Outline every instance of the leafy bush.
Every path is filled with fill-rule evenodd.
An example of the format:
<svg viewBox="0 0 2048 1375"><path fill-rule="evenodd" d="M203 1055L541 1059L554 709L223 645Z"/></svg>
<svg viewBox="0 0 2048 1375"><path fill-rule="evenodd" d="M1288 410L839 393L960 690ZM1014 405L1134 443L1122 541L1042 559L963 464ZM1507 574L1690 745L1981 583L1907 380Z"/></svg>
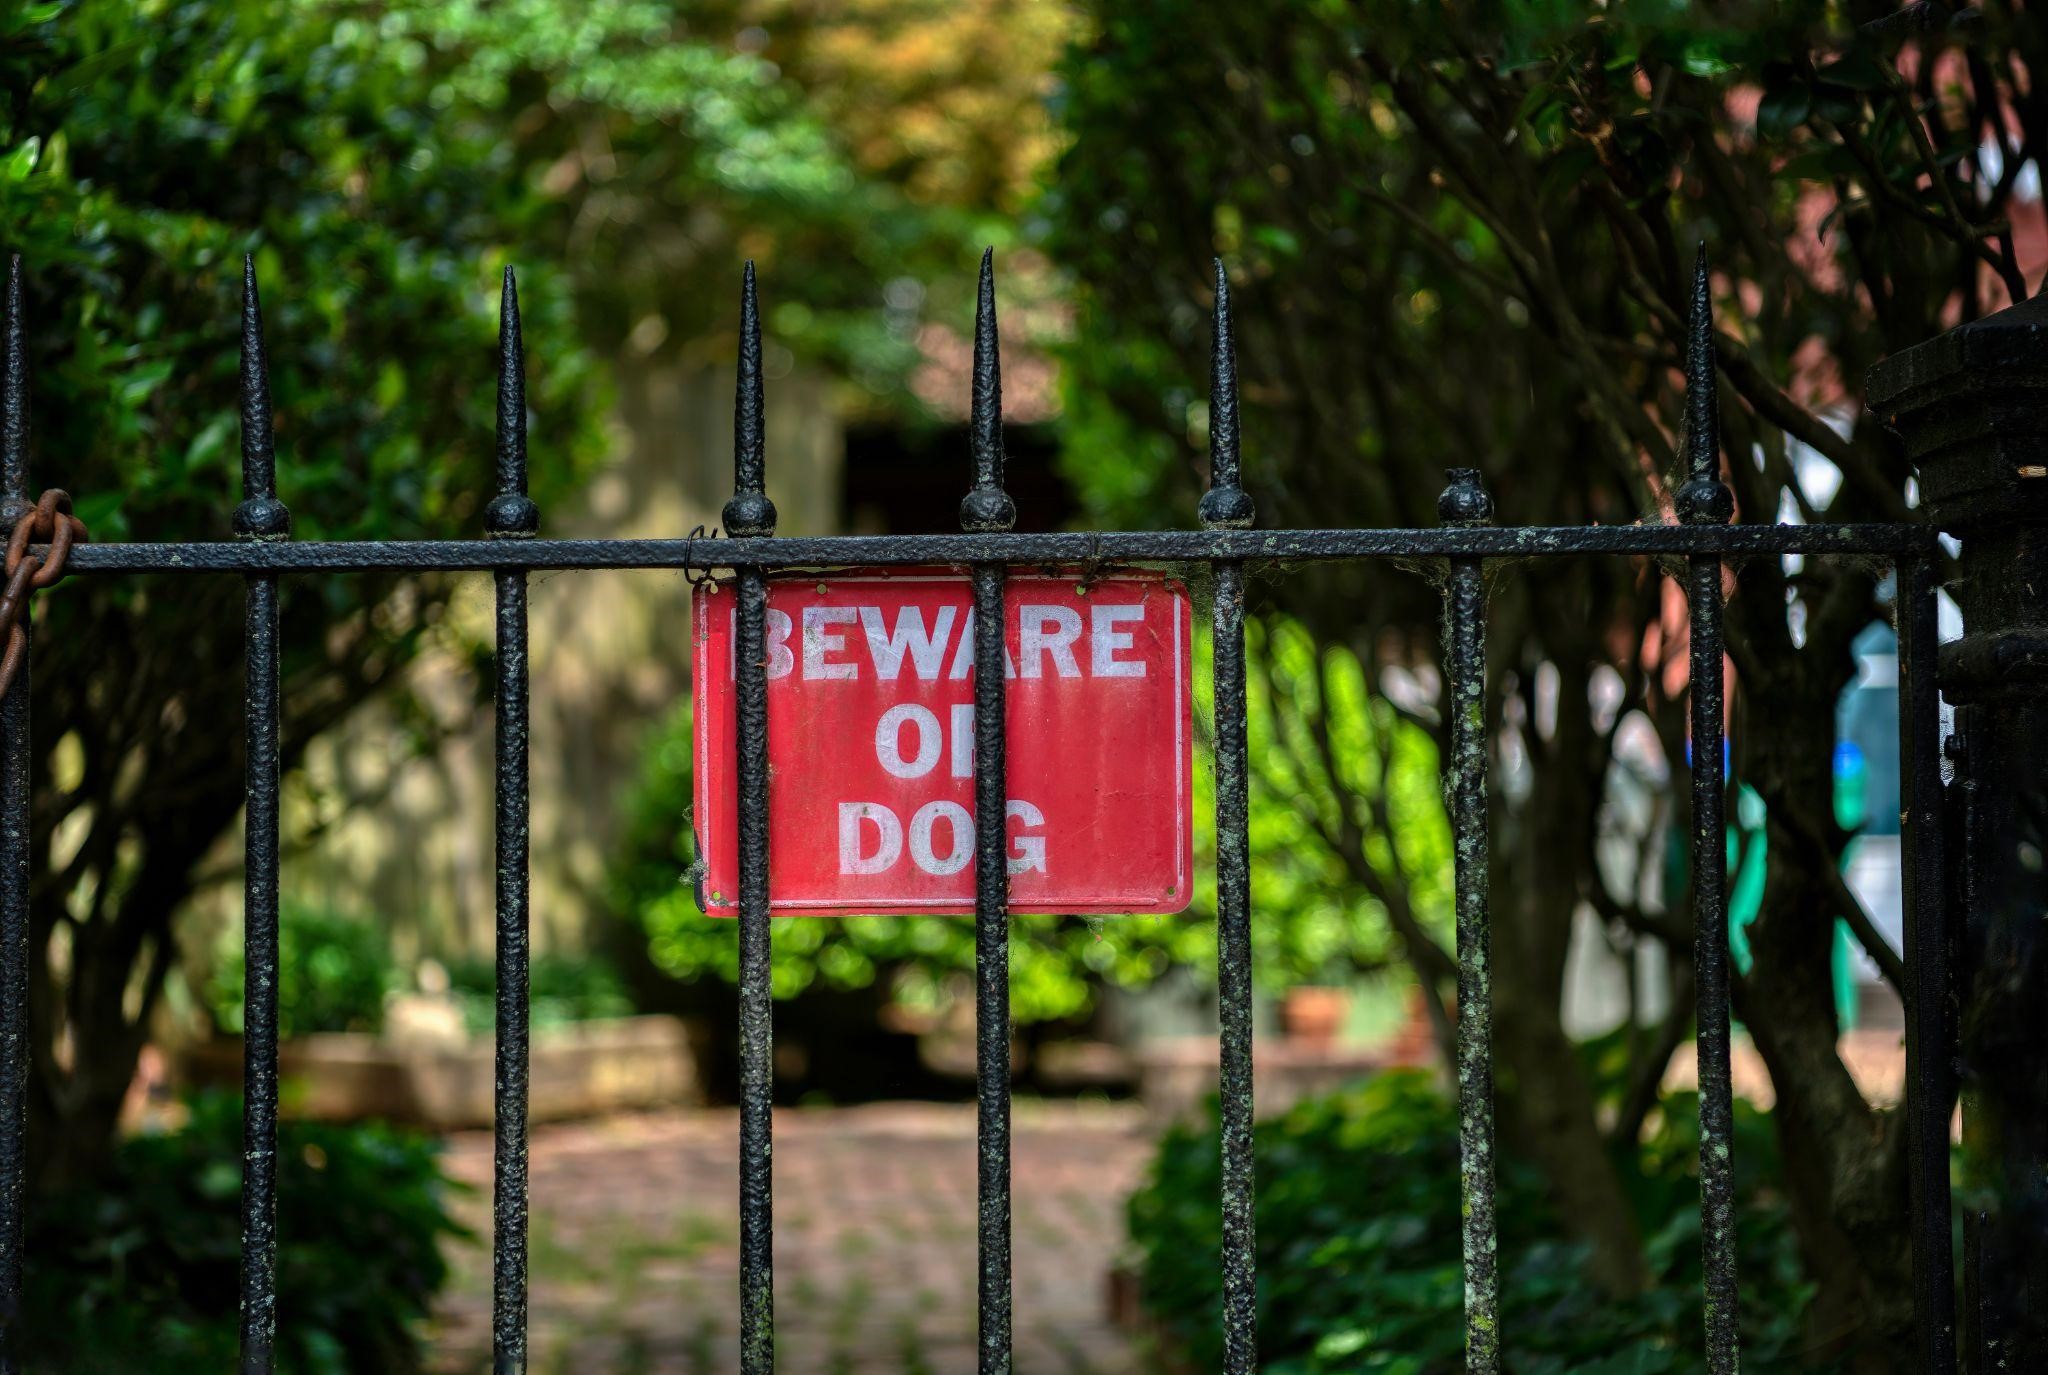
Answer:
<svg viewBox="0 0 2048 1375"><path fill-rule="evenodd" d="M411 987L412 979L393 961L386 930L376 922L287 903L280 919L279 1031L285 1038L319 1032L381 1032L388 998ZM628 1015L634 1008L616 971L599 957L543 955L532 958L529 977L531 1026L544 1029L597 1018ZM446 964L450 994L462 1010L464 1025L473 1034L490 1034L495 1018L495 966L490 955L459 957ZM242 1031L244 962L239 929L224 936L214 972L206 987L208 1005L218 1025L236 1035Z"/></svg>
<svg viewBox="0 0 2048 1375"><path fill-rule="evenodd" d="M535 956L529 966L530 1027L538 1031L601 1018L626 1016L635 1010L618 973L599 957ZM451 992L462 1010L464 1025L473 1035L489 1035L495 1027L495 964L490 957L464 957L447 965Z"/></svg>
<svg viewBox="0 0 2048 1375"><path fill-rule="evenodd" d="M34 1200L29 1220L24 1367L55 1375L178 1375L234 1369L238 1336L240 1099L222 1095L196 1100L188 1125L173 1134L133 1138L118 1146L110 1176L88 1190ZM301 1375L418 1371L422 1354L418 1326L448 1275L441 1243L466 1234L445 1208L452 1184L440 1171L435 1142L382 1127L286 1123L280 1127L278 1169L278 1367Z"/></svg>
<svg viewBox="0 0 2048 1375"><path fill-rule="evenodd" d="M1464 1368L1456 1108L1423 1072L1395 1070L1306 1103L1258 1128L1259 1339L1268 1375L1436 1375ZM1650 1287L1632 1300L1607 1299L1589 1277L1585 1248L1558 1239L1564 1231L1545 1180L1503 1140L1499 1179L1504 1357L1517 1375L1684 1375L1703 1370L1695 1098L1674 1095L1641 1155L1636 1201L1652 1269ZM1129 1204L1130 1233L1139 1254L1144 1303L1198 1369L1221 1368L1219 1142L1213 1120L1200 1130L1179 1127L1167 1135L1147 1181ZM1769 1186L1778 1162L1765 1117L1737 1103L1735 1149L1744 1357L1758 1369L1832 1369L1797 1350L1801 1318L1812 1291L1800 1264L1784 1201Z"/></svg>
<svg viewBox="0 0 2048 1375"><path fill-rule="evenodd" d="M403 977L392 960L386 933L377 923L288 902L280 913L279 939L280 973L278 990L280 1034L286 1038L315 1032L380 1031L387 997L403 986ZM236 1035L243 1030L245 967L240 929L224 935L214 973L207 986L208 1003L218 1025Z"/></svg>

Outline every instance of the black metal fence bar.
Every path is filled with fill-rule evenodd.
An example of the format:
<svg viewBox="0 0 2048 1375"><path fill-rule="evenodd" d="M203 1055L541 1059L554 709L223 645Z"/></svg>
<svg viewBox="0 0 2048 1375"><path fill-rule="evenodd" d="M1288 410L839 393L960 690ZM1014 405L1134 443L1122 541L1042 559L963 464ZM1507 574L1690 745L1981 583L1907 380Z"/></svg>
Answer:
<svg viewBox="0 0 2048 1375"><path fill-rule="evenodd" d="M977 1036L978 1369L981 1375L1009 1375L1012 1365L1011 1166L1011 1087L1006 753L1005 570L1000 563L977 563L972 573L975 626L975 749L974 772ZM978 294L970 417L975 481L959 510L963 530L987 534L1006 531L1015 523L1015 507L1004 489L999 348L991 250L983 256Z"/></svg>
<svg viewBox="0 0 2048 1375"><path fill-rule="evenodd" d="M744 1375L772 1375L775 1343L772 1266L772 1002L766 624L771 571L844 566L963 565L971 570L975 622L975 887L980 1375L1010 1375L1013 1349L1005 582L1010 568L1104 563L1208 564L1213 572L1225 1375L1251 1375L1257 1366L1249 831L1244 590L1246 565L1442 558L1451 748L1446 785L1454 842L1467 1369L1493 1375L1501 1361L1488 907L1485 561L1559 556L1649 556L1683 563L1691 626L1691 807L1707 1366L1734 1375L1738 1364L1725 832L1723 563L1788 554L1892 557L1898 564L1910 1143L1918 1368L1946 1375L1956 1368L1947 1142L1954 1098L1937 687L1936 535L1925 525L1730 526L1733 498L1721 482L1709 294L1703 259L1697 272L1687 361L1686 481L1676 494L1677 525L1494 529L1490 500L1472 470L1456 470L1441 502L1439 530L1255 531L1241 476L1239 418L1227 281L1217 265L1210 490L1203 496L1200 531L1014 534L1015 508L1004 488L999 348L991 255L983 257L971 417L975 483L961 504L961 534L773 540L776 511L764 492L765 438L759 311L752 265L745 271L735 409L735 492L723 511L727 539L539 540L537 511L526 490L526 411L516 285L507 271L501 315L496 492L485 513L486 539L449 541L290 542L290 516L278 497L261 319L253 267L246 263L242 338L242 500L235 513L235 540L78 547L68 569L81 573L239 573L247 584L247 965L242 1247L242 1372L269 1375L276 1332L279 578L291 572L492 571L496 600L497 1093L494 1178L494 1362L497 1375L524 1375L527 1364L529 673L526 575L537 569L647 568L736 570L737 791L739 846L741 1367ZM30 740L26 660L0 707L0 1375L18 1371L28 1071ZM29 511L23 305L18 261L8 279L4 367L0 367L0 516L18 521Z"/></svg>
<svg viewBox="0 0 2048 1375"><path fill-rule="evenodd" d="M25 651L17 677L0 706L0 1375L18 1375L20 1358L26 1158L27 1083L30 1061L28 1006L31 754L30 749L30 657ZM0 362L0 511L9 526L29 511L27 373L20 259L10 260L3 358ZM32 630L29 607L21 613L24 632Z"/></svg>
<svg viewBox="0 0 2048 1375"><path fill-rule="evenodd" d="M1692 847L1692 896L1694 908L1702 1230L1706 1352L1711 1375L1735 1375L1739 1364L1738 1303L1732 1149L1731 1009L1726 881L1722 565L1716 554L1696 553L1689 557L1686 580L1689 607ZM1720 451L1710 293L1704 251L1695 273L1687 380L1686 452L1689 476L1675 499L1680 520L1693 529L1722 527L1733 515L1732 493L1719 480Z"/></svg>
<svg viewBox="0 0 2048 1375"><path fill-rule="evenodd" d="M1449 694L1450 762L1446 790L1454 841L1455 924L1458 965L1457 1022L1457 1076L1460 1130L1460 1175L1467 1370L1474 1375L1498 1375L1501 1344L1499 1297L1494 1094L1487 776L1488 749L1485 688L1485 572L1480 560L1463 558L1452 560L1445 589L1445 663ZM1491 521L1492 504L1475 469L1454 470L1439 503L1440 517L1449 525L1476 527Z"/></svg>
<svg viewBox="0 0 2048 1375"><path fill-rule="evenodd" d="M263 546L218 542L85 544L73 549L68 572L182 574L280 572L559 570L580 569L778 569L992 563L1020 566L1084 563L1189 563L1228 560L1250 563L1314 563L1382 559L1454 558L1520 559L1592 555L1678 557L1696 553L1734 559L1790 554L1886 557L1929 555L1938 549L1934 530L1917 524L1637 526L1446 529L1252 530L1006 533L805 537L781 539L537 539L495 544L484 540L308 541Z"/></svg>
<svg viewBox="0 0 2048 1375"><path fill-rule="evenodd" d="M1943 804L1940 703L1936 680L1939 634L1936 566L1930 558L1901 561L1896 571L1898 631L1904 959L1910 987L1900 990L1906 1003L1908 1166L1913 1225L1912 1258L1917 1334L1916 1367L1930 1375L1952 1375L1957 1367L1956 1303L1950 1165L1952 1106L1955 1100Z"/></svg>
<svg viewBox="0 0 2048 1375"><path fill-rule="evenodd" d="M527 1368L529 1147L528 1143L530 918L528 586L525 570L501 569L495 574L494 801L495 883L495 1073L493 1209L493 1359L495 1375L523 1375ZM516 283L508 267L502 287L497 400L496 493L484 512L487 535L494 540L530 539L538 529L538 510L527 494L527 439L522 337Z"/></svg>
<svg viewBox="0 0 2048 1375"><path fill-rule="evenodd" d="M279 930L279 620L277 574L256 572L246 578L245 685L244 1065L241 1296L241 1369L244 1375L269 1375L276 1331ZM276 495L274 443L260 303L252 260L245 259L241 351L241 426L242 500L233 517L236 535L252 542L288 539L290 516Z"/></svg>
<svg viewBox="0 0 2048 1375"><path fill-rule="evenodd" d="M737 759L739 878L740 1160L740 1319L742 1375L769 1375L775 1362L772 1213L772 1128L773 1046L770 925L769 786L766 656L767 584L760 570L742 569L738 578L736 616ZM753 264L744 273L735 408L735 492L722 513L726 529L738 536L764 540L773 535L777 512L765 494L765 409L758 305Z"/></svg>
<svg viewBox="0 0 2048 1375"><path fill-rule="evenodd" d="M1247 720L1243 565L1232 559L1214 563L1212 642L1216 788L1217 908L1223 1318L1225 1343L1224 1375L1252 1375L1257 1365L1253 1016L1251 954ZM1210 415L1211 484L1201 503L1200 518L1209 529L1251 527L1254 504L1241 485L1239 406L1227 277L1220 259L1216 264L1214 337Z"/></svg>

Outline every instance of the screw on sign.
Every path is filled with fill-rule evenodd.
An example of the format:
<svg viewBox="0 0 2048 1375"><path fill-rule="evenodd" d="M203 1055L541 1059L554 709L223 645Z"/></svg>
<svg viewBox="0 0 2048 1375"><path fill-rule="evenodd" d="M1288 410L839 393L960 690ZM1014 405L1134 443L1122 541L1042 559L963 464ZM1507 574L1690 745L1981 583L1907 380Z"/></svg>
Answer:
<svg viewBox="0 0 2048 1375"><path fill-rule="evenodd" d="M841 915L878 912L971 913L974 909L974 628L970 580L958 571L920 570L774 580L768 589L766 670L770 777L771 909L782 914ZM1178 581L1143 572L1084 579L1074 575L1012 574L1005 588L1008 867L1013 911L1026 913L1177 913L1191 896L1191 704L1188 593ZM720 583L704 583L694 602L696 827L704 865L698 902L712 916L737 912L734 596Z"/></svg>

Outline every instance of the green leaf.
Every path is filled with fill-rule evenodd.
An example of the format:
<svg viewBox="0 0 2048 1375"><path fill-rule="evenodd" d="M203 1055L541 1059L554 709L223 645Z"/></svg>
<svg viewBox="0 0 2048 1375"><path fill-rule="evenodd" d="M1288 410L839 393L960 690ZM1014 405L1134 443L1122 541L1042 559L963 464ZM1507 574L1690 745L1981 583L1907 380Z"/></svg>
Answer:
<svg viewBox="0 0 2048 1375"><path fill-rule="evenodd" d="M4 174L6 181L19 182L28 178L35 168L43 142L40 137L30 137L17 146L6 159Z"/></svg>
<svg viewBox="0 0 2048 1375"><path fill-rule="evenodd" d="M1253 228L1250 236L1252 240L1279 256L1288 257L1298 256L1301 250L1300 240L1296 234L1285 228L1273 225L1260 225Z"/></svg>
<svg viewBox="0 0 2048 1375"><path fill-rule="evenodd" d="M172 374L177 365L175 359L165 358L146 363L130 371L117 386L116 395L122 405L133 408L139 406L155 393Z"/></svg>

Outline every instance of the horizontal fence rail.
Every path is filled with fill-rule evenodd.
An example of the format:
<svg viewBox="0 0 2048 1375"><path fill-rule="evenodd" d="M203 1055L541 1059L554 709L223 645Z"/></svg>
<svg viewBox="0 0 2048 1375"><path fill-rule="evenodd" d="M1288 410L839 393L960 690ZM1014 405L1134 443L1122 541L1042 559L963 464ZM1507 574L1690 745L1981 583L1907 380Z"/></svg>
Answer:
<svg viewBox="0 0 2048 1375"><path fill-rule="evenodd" d="M1936 533L1923 526L1882 524L1689 526L1647 525L1441 529L1263 530L1007 533L751 538L535 539L503 544L468 540L312 541L275 545L244 545L226 542L86 544L74 549L68 566L72 572L153 574L486 571L508 568L551 571L584 569L763 570L997 562L1015 565L1232 561L1305 563L1432 558L1524 559L1592 555L1674 557L1702 554L1733 560L1794 554L1890 558L1938 553Z"/></svg>
<svg viewBox="0 0 2048 1375"><path fill-rule="evenodd" d="M789 570L950 565L969 570L976 610L977 1371L999 1375L1012 1369L1009 896L1003 841L1006 766L1003 596L1011 572L1046 566L1163 564L1212 574L1224 1375L1258 1369L1245 572L1251 567L1361 561L1422 564L1444 596L1444 681L1449 689L1446 803L1453 824L1466 1369L1498 1372L1514 1335L1503 1324L1495 1178L1491 925L1487 879L1486 586L1501 565L1560 556L1662 560L1685 590L1690 622L1692 893L1700 1063L1703 1336L1710 1370L1731 1375L1738 1367L1723 764L1725 566L1742 560L1797 555L1879 560L1898 570L1915 1316L1922 1369L1955 1368L1947 1138L1954 1091L1945 1018L1935 530L1923 524L1737 525L1722 481L1704 258L1696 271L1688 359L1684 482L1673 495L1676 524L1500 528L1476 470L1454 470L1434 529L1253 530L1254 506L1243 485L1228 279L1217 262L1211 382L1211 478L1195 531L1019 533L1005 485L993 255L983 257L976 313L970 431L973 480L960 507L961 533L780 538L767 488L759 302L751 263L742 282L732 497L721 536L632 540L538 538L538 512L527 494L526 402L516 285L503 279L499 350L497 456L485 538L405 541L294 541L279 497L259 302L253 269L244 269L241 501L231 541L79 544L67 568L81 575L240 575L247 584L247 1037L242 1181L244 1375L267 1375L280 1321L277 1309L278 581L289 574L488 572L495 576L497 1082L493 1184L494 1371L526 1371L529 679L527 573L578 569L731 570L737 574L740 1334L744 1375L775 1368L769 796L765 629L769 576ZM18 1370L29 1028L29 675L26 660L0 708L0 1375ZM0 375L0 496L13 520L27 509L27 373L17 265L9 280L4 375Z"/></svg>

